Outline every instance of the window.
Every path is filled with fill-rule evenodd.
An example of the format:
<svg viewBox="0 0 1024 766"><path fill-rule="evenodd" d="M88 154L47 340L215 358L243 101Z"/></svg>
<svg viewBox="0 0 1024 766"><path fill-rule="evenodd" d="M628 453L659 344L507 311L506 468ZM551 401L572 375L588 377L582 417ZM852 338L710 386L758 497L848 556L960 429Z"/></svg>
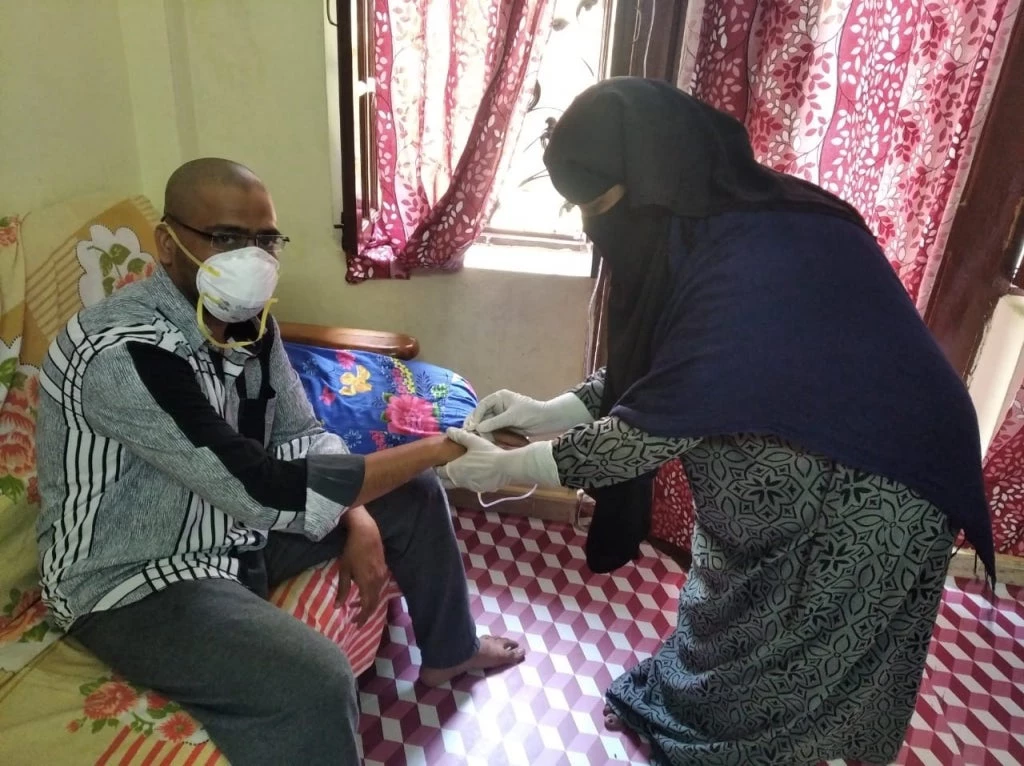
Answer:
<svg viewBox="0 0 1024 766"><path fill-rule="evenodd" d="M542 159L546 139L558 117L576 94L605 76L633 74L674 80L679 62L687 3L650 0L551 0L555 4L551 36L533 88L533 95L513 161L499 197L499 204L483 237L485 244L549 248L577 254L588 249L577 212L567 206L547 181ZM337 5L338 76L341 153L342 243L345 252L354 252L361 232L372 223L378 208L375 115L373 0L353 0L349 3L327 0L328 10Z"/></svg>
<svg viewBox="0 0 1024 766"><path fill-rule="evenodd" d="M551 34L536 78L533 95L509 172L499 197L499 202L483 238L485 242L506 245L528 245L578 251L587 248L578 211L567 205L549 183L542 159L547 140L558 118L576 95L605 76L628 74L662 77L674 81L680 58L686 3L656 2L649 0L628 3L609 0L556 0Z"/></svg>

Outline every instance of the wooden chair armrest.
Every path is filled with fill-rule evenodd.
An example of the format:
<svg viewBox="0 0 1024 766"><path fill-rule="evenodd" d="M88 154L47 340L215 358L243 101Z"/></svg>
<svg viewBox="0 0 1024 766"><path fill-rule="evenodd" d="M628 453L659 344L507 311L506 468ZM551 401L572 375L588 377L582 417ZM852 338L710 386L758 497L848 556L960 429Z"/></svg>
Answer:
<svg viewBox="0 0 1024 766"><path fill-rule="evenodd" d="M404 360L414 359L419 354L419 344L416 338L408 335L383 331L356 329L287 322L278 322L282 339L286 341L328 348L366 351L378 353Z"/></svg>

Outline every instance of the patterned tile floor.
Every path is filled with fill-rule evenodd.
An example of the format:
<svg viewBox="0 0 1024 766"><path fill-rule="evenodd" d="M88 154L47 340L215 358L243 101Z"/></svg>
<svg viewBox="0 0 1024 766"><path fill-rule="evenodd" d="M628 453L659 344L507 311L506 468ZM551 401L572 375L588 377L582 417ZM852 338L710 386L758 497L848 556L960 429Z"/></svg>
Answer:
<svg viewBox="0 0 1024 766"><path fill-rule="evenodd" d="M421 764L428 766L481 765L575 766L648 763L645 745L627 736L605 732L602 723L602 692L615 676L653 652L674 624L676 599L684 577L678 568L646 546L642 560L611 575L594 575L584 568L583 538L569 526L473 512L459 512L454 522L466 562L474 614L481 632L521 636L528 646L527 660L515 669L488 676L466 676L449 688L429 689L414 682L420 658L402 602L394 601L389 630L375 666L360 678L361 729L367 766ZM909 766L976 766L1024 764L1024 590L999 587L993 604L976 581L948 583L919 700L899 763Z"/></svg>

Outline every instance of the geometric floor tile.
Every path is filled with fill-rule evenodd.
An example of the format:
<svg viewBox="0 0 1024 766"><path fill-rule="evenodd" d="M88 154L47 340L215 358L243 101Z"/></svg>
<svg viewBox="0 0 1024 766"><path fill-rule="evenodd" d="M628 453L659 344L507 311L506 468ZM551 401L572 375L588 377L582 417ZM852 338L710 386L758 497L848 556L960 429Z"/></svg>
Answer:
<svg viewBox="0 0 1024 766"><path fill-rule="evenodd" d="M993 594L977 580L949 580L946 587L927 662L924 681L912 725L902 755L906 764L1024 764L1024 588L999 585Z"/></svg>
<svg viewBox="0 0 1024 766"><path fill-rule="evenodd" d="M676 565L645 544L641 560L610 575L594 575L584 566L583 537L569 525L460 510L454 520L467 571L473 613L480 633L506 634L525 642L528 657L520 666L493 675L468 675L443 688L430 689L415 682L419 660L404 602L394 600L388 631L374 666L359 679L363 747L366 766L447 766L468 765L588 766L648 763L646 746L634 737L603 730L603 692L615 676L652 654L675 625L677 597L685 576ZM908 766L976 766L1024 764L1024 590L999 586L993 598L976 582L948 581L916 710L899 762Z"/></svg>

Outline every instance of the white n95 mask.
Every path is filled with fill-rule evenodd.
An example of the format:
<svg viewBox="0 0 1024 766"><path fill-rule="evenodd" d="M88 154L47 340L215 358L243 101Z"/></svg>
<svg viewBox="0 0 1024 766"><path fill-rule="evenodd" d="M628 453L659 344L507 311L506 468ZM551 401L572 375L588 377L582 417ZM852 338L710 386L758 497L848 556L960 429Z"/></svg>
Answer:
<svg viewBox="0 0 1024 766"><path fill-rule="evenodd" d="M277 285L280 266L278 260L261 248L251 246L235 250L215 254L200 264L196 277L196 286L204 306L214 317L228 323L247 321L259 315L270 303Z"/></svg>
<svg viewBox="0 0 1024 766"><path fill-rule="evenodd" d="M195 257L181 242L171 227L164 223L164 227L175 243L198 267L196 285L199 296L196 307L196 319L200 330L208 342L220 348L240 348L254 343L264 336L270 308L277 300L272 297L278 282L280 265L277 259L265 250L252 246L214 254L204 262ZM203 313L204 308L216 318L227 323L244 322L262 314L257 335L253 340L222 343L214 338L206 325Z"/></svg>

